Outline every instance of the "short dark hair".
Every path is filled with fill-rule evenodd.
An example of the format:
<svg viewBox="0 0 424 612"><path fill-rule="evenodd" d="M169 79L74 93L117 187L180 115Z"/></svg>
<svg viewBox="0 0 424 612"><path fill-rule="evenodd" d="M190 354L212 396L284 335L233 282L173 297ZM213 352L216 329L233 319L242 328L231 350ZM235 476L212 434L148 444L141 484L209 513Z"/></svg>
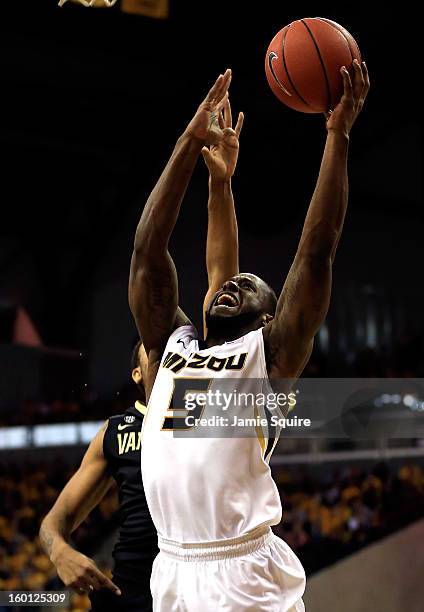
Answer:
<svg viewBox="0 0 424 612"><path fill-rule="evenodd" d="M142 339L139 339L135 345L132 352L131 361L131 369L133 370L140 366L139 353L140 348L142 344Z"/></svg>

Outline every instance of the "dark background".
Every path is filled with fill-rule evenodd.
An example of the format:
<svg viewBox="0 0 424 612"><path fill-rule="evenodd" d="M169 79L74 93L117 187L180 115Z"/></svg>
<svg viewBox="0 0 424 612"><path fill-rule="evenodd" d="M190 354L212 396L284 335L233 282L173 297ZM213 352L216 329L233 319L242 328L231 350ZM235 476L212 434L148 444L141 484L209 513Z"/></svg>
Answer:
<svg viewBox="0 0 424 612"><path fill-rule="evenodd" d="M420 35L415 28L416 14L399 14L399 7L358 2L284 3L171 1L171 17L164 21L120 13L119 9L88 9L68 3L60 10L54 0L13 0L1 2L0 17L2 100L1 145L2 149L0 247L0 302L4 311L22 304L29 314L46 346L69 350L82 361L69 377L108 395L128 380L129 354L136 335L127 304L126 287L134 232L143 206L177 139L217 75L230 66L234 72L231 90L233 113L245 111L239 163L233 185L239 222L241 269L261 275L279 291L294 255L305 212L314 187L325 138L323 117L298 113L284 107L270 92L264 76L264 55L270 40L281 27L297 18L317 15L338 21L356 37L370 72L372 87L364 111L352 133L350 159L350 205L334 271L334 291L327 324L316 346L336 357L341 351L347 359L366 347L381 350L422 333L422 180ZM181 305L196 323L200 323L202 299L206 289L204 256L206 229L207 173L200 160L185 200L171 247L179 273Z"/></svg>

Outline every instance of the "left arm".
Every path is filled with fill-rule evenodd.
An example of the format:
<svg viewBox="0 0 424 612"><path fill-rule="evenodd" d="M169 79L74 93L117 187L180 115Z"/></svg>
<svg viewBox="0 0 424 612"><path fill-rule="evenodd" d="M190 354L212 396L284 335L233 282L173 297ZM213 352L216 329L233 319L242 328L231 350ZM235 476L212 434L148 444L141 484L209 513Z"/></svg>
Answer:
<svg viewBox="0 0 424 612"><path fill-rule="evenodd" d="M306 217L297 252L277 304L275 318L263 331L266 350L268 371L271 376L293 378L299 377L312 349L313 338L325 318L328 309L331 291L332 265L344 222L348 199L348 185L347 162L350 130L362 107L369 88L369 81L366 65L354 62L354 85L345 67L341 69L344 85L344 96L327 121L327 138L317 184Z"/></svg>
<svg viewBox="0 0 424 612"><path fill-rule="evenodd" d="M63 489L53 507L44 519L40 528L40 541L45 551L56 568L58 575L65 585L78 590L90 591L90 587L99 588L105 587L120 595L120 590L108 577L104 575L93 560L73 548L70 543L70 535L81 523L101 500L113 482L103 450L103 439L108 423L107 421L90 444L85 454L80 467Z"/></svg>
<svg viewBox="0 0 424 612"><path fill-rule="evenodd" d="M220 111L225 102L231 79L231 70L227 69L224 74L219 76L206 97L198 108L193 118L176 144L170 158L146 203L136 230L128 288L129 304L146 351L149 362L149 369L152 373L145 382L147 397L150 393L156 369L169 336L176 327L186 320L182 312L178 307L178 282L176 268L168 249L168 244L180 211L180 207L202 147L206 144L219 141L223 135L221 130L213 125L212 117Z"/></svg>
<svg viewBox="0 0 424 612"><path fill-rule="evenodd" d="M214 295L222 286L225 281L239 273L238 228L231 182L236 167L239 150L239 138L244 118L243 112L239 114L236 126L232 129L232 119L230 103L228 97L219 118L220 126L223 130L223 138L219 143L208 148L204 146L202 153L209 172L208 226L206 248L206 263L208 279L208 288L203 305L204 336L206 337L206 328L205 313L210 301Z"/></svg>

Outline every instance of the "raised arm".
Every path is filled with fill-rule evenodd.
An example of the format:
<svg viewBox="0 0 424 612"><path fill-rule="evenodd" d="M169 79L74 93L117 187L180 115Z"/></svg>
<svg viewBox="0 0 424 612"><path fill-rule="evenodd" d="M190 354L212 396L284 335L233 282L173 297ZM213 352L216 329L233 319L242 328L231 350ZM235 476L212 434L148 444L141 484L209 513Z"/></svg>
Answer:
<svg viewBox="0 0 424 612"><path fill-rule="evenodd" d="M231 78L231 71L227 70L224 75L220 75L199 108L183 134L178 140L170 159L146 203L136 231L129 281L129 303L149 359L149 363L158 361L168 338L175 326L178 304L178 290L176 269L168 250L168 244L180 210L180 206L200 152L204 144L211 144L222 138L222 131L214 126L213 115L219 112L224 102Z"/></svg>
<svg viewBox="0 0 424 612"><path fill-rule="evenodd" d="M40 539L44 549L55 567L59 576L65 585L75 589L89 592L91 587L96 589L106 587L120 595L119 588L114 584L99 570L94 561L77 551L68 543L72 533L85 519L95 506L100 502L111 485L113 481L107 469L107 464L103 451L103 439L107 422L94 438L85 454L80 467L63 489L56 502L41 524L40 531Z"/></svg>
<svg viewBox="0 0 424 612"><path fill-rule="evenodd" d="M350 130L362 108L369 89L369 79L365 62L361 66L355 59L353 83L345 66L341 69L344 85L344 94L340 103L327 117L327 138L317 184L306 217L297 252L278 301L274 320L263 329L269 374L274 377L296 378L301 372L310 354L314 337L325 317L328 309L331 289L332 265L343 225L348 199L348 185L347 162Z"/></svg>
<svg viewBox="0 0 424 612"><path fill-rule="evenodd" d="M218 118L219 124L223 131L223 138L218 144L203 148L202 153L209 171L208 227L206 249L206 263L208 279L208 290L205 297L203 307L204 337L207 333L205 318L205 312L212 297L225 281L239 273L238 233L237 222L231 185L231 180L236 167L239 149L239 138L244 118L243 113L239 113L236 127L232 129L232 119L230 102L228 97Z"/></svg>

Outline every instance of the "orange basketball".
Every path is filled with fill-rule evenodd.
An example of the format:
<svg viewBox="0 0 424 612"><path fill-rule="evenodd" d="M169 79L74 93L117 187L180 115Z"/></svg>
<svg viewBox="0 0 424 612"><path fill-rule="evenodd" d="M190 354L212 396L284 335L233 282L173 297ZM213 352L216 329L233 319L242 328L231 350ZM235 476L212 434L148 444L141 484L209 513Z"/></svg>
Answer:
<svg viewBox="0 0 424 612"><path fill-rule="evenodd" d="M358 45L350 33L340 25L330 20L322 18L305 18L293 22L281 29L272 40L268 48L265 61L266 77L271 88L277 98L292 109L307 113L318 113L327 112L335 107L340 100L343 93L343 83L340 69L343 65L352 73L352 63L355 58L361 63L361 55Z"/></svg>

